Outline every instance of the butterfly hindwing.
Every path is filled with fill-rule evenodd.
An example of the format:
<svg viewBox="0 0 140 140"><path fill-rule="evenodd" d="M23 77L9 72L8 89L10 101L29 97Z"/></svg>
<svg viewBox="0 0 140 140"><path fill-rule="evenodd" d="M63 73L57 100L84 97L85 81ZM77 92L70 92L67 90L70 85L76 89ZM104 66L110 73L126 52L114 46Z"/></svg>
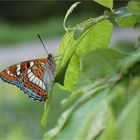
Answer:
<svg viewBox="0 0 140 140"><path fill-rule="evenodd" d="M20 89L24 91L24 92L28 94L28 96L33 98L34 100L45 101L48 97L48 93L50 89L51 83L53 79L53 75L54 75L52 71L50 69L47 64L42 61L41 63L30 68L26 71L23 74L20 78Z"/></svg>

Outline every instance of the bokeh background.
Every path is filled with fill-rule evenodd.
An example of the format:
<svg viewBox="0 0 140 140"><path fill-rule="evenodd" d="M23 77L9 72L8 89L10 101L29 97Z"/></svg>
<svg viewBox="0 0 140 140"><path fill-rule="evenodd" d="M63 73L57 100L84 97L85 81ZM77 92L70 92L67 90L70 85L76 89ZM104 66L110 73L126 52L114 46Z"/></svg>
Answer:
<svg viewBox="0 0 140 140"><path fill-rule="evenodd" d="M0 1L0 71L13 64L30 59L38 58L47 56L38 38L37 39L37 34L40 34L43 40L46 45L49 52L55 55L56 54L62 37L64 33L63 24L63 19L67 10L75 1ZM63 94L61 90L58 90L57 85L54 89L54 93L57 95L53 99L53 106L54 110L50 113L52 113L46 128L43 128L40 124L43 112L44 107L44 103L35 102L26 97L24 93L19 90L19 89L0 80L0 139L3 140L14 140L18 139L23 140L41 139L46 130L50 129L54 126L56 121L62 110L59 104L62 97L67 96ZM83 1L83 3L76 8L68 20L68 25L74 25L87 19L93 17L101 15L106 9L92 1ZM139 33L138 29L135 30L130 28L128 29L120 29L116 27L113 32L113 36L111 42L111 47L124 45L132 47ZM126 5L128 1L116 1L113 8L121 7Z"/></svg>

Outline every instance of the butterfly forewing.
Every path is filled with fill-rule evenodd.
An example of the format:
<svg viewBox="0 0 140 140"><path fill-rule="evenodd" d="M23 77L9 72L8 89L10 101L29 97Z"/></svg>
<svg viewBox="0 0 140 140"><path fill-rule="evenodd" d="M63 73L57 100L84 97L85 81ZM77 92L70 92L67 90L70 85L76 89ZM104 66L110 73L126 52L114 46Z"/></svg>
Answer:
<svg viewBox="0 0 140 140"><path fill-rule="evenodd" d="M13 84L17 86L19 86L19 77L16 73L17 69L17 65L12 65L14 66L9 67L0 73L0 75L1 79L5 81L6 82Z"/></svg>

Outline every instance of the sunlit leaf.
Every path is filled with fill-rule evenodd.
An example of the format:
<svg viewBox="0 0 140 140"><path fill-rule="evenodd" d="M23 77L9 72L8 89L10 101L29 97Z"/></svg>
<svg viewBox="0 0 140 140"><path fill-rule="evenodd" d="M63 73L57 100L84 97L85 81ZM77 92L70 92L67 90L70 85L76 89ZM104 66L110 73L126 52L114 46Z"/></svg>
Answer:
<svg viewBox="0 0 140 140"><path fill-rule="evenodd" d="M58 55L62 55L62 60L57 63L56 77L55 82L58 82L64 93L70 92L73 93L66 98L62 98L61 104L67 108L60 116L55 127L46 133L43 140L64 140L68 139L77 140L90 140L94 139L98 140L117 139L129 139L127 138L135 139L139 138L138 128L139 129L139 111L140 102L139 89L140 81L138 76L140 75L140 66L139 39L132 51L120 51L110 47L110 43L114 20L121 27L130 27L136 24L139 19L138 7L137 2L132 1L125 7L109 12L110 16L105 14L96 18L91 18L71 28L66 28L65 23L68 17L73 10L79 3L75 3L68 11L64 20L64 27L67 31L62 40L59 48ZM104 6L110 8L112 11L113 4L113 0L94 0ZM127 131L131 129L131 132Z"/></svg>
<svg viewBox="0 0 140 140"><path fill-rule="evenodd" d="M79 59L76 53L75 52L71 59L65 75L64 84L65 89L70 90L70 91L73 90L78 82L80 74L80 64Z"/></svg>
<svg viewBox="0 0 140 140"><path fill-rule="evenodd" d="M113 5L113 0L93 0L100 4L106 7L111 9L112 11Z"/></svg>
<svg viewBox="0 0 140 140"><path fill-rule="evenodd" d="M102 20L104 21L101 21L87 30L86 36L81 41L79 45L79 46L76 51L79 56L82 56L87 54L94 50L104 48L108 48L109 46L109 45L111 38L113 25L107 20Z"/></svg>
<svg viewBox="0 0 140 140"><path fill-rule="evenodd" d="M64 82L64 79L67 67L68 67L70 60L70 59L74 53L76 50L76 52L78 55L79 56L84 55L95 49L104 48L108 47L111 37L112 29L112 25L109 21L105 20L104 20L102 21L101 21L95 25L91 26L92 27L87 28L78 40L74 40L73 37L73 31L69 32L66 33L63 38L61 42L58 55L60 54L61 55L62 53L62 60L58 63L57 67L56 76L55 80L61 84L65 83ZM99 39L97 38L101 38L105 41L104 42ZM90 41L90 45L89 43Z"/></svg>
<svg viewBox="0 0 140 140"><path fill-rule="evenodd" d="M55 81L61 83L59 84L63 84L64 82L65 73L69 63L70 59L70 58L72 55L72 51L66 55L65 54L67 51L67 49L71 48L72 44L71 45L72 36L72 32L69 32L65 33L65 34L62 39L61 42L58 53L58 55L60 55L62 60L57 63L57 68Z"/></svg>

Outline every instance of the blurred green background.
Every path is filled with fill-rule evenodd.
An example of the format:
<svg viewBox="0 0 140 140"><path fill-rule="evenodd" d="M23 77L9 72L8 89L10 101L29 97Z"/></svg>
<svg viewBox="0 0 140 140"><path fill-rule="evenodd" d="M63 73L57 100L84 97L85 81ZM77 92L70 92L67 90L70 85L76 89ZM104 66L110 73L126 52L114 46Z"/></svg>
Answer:
<svg viewBox="0 0 140 140"><path fill-rule="evenodd" d="M39 33L48 38L61 35L65 32L64 31L62 25L63 19L65 14L68 9L74 2L75 1L40 1L26 1L22 0L24 1L1 1L0 4L0 43L4 44L13 43L30 40L34 40L33 39L37 33ZM69 25L71 25L87 19L90 17L101 15L106 9L92 1L83 1L81 5L76 8L73 13L69 21ZM116 1L115 4L115 8L126 5L127 1Z"/></svg>
<svg viewBox="0 0 140 140"><path fill-rule="evenodd" d="M23 1L1 1L0 4L0 71L12 64L30 59L41 57L46 57L45 52L37 37L37 33L41 35L44 41L47 46L48 51L54 54L57 52L61 38L64 34L64 30L62 25L65 14L68 9L74 2L74 1ZM9 140L14 140L18 139L22 140L29 139L41 139L45 131L53 127L58 117L62 110L59 104L62 98L66 97L62 92L56 85L54 89L55 93L52 104L54 110L50 113L49 123L47 124L47 128L42 128L40 124L43 112L44 107L44 103L35 102L26 97L24 93L17 88L4 82L0 81L0 113L1 117L0 122L0 139ZM97 16L102 14L106 9L92 1L84 2L76 8L68 21L68 25L73 25L80 22L85 20L91 17ZM119 36L120 32L120 29L116 28L113 34L111 45L113 46L117 46L116 41L121 40L119 46L125 42L125 37L131 41L126 44L132 46L133 44L133 39L137 37L139 34L137 30L135 31L130 29L126 30L127 29L121 30L123 36ZM128 1L115 1L115 8L125 6ZM132 34L128 34L128 32L132 32Z"/></svg>

